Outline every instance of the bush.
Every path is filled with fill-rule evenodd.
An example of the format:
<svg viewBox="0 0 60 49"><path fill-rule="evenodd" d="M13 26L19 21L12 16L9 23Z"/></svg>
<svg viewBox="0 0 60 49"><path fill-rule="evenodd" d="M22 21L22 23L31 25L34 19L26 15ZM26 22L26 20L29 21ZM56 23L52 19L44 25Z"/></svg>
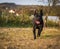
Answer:
<svg viewBox="0 0 60 49"><path fill-rule="evenodd" d="M24 13L24 14L21 14L21 15L17 16L15 14L9 14L9 13L6 14L6 13L3 12L2 16L0 16L0 27L32 27L33 25L32 25L32 20L31 20L32 18L30 20L29 15ZM48 20L48 22L46 23L48 27L59 27L59 25L58 24L52 21L50 21ZM3 17L2 16L3 16Z"/></svg>
<svg viewBox="0 0 60 49"><path fill-rule="evenodd" d="M47 26L48 27L59 27L58 23L51 21L53 20L49 21L48 19Z"/></svg>

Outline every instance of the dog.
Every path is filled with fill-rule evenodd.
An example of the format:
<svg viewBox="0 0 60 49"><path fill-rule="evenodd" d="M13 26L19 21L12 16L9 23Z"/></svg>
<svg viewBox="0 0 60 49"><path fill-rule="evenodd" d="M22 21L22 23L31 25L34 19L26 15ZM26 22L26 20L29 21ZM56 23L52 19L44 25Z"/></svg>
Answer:
<svg viewBox="0 0 60 49"><path fill-rule="evenodd" d="M38 29L38 32L37 37L40 37L41 33L42 32L44 23L43 24L43 19L42 15L43 17L43 12L41 8L40 13L37 13L35 9L35 11L33 21L33 31L34 39L36 39L36 29Z"/></svg>

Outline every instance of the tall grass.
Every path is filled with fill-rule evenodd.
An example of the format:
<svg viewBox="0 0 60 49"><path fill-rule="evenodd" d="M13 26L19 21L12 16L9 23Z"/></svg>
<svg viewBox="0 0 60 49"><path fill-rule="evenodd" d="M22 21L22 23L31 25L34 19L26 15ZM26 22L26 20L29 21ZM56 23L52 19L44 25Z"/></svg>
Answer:
<svg viewBox="0 0 60 49"><path fill-rule="evenodd" d="M7 16L6 13L3 13L0 17L0 27L32 27L33 25L32 20L29 18L30 16L26 14L22 15L24 14L17 16L14 14L7 13ZM52 21L50 21L48 20L46 24L47 24L48 27L59 27L58 23L56 23Z"/></svg>

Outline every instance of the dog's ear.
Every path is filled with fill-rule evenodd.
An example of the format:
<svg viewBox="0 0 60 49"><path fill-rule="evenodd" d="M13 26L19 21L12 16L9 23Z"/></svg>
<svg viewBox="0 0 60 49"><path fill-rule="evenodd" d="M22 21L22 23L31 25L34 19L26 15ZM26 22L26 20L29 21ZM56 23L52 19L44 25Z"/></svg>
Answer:
<svg viewBox="0 0 60 49"><path fill-rule="evenodd" d="M43 9L40 10L40 15L43 16Z"/></svg>

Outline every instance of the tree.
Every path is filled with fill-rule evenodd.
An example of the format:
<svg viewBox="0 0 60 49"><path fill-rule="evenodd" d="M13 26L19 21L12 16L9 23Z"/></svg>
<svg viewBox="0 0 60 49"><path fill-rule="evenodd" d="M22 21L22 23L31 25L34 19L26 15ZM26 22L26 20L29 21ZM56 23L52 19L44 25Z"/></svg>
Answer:
<svg viewBox="0 0 60 49"><path fill-rule="evenodd" d="M47 0L48 7L46 8L47 11L46 11L46 16L45 19L46 21L45 22L46 22L45 24L45 26L47 26L47 19L48 19L48 15L50 14L51 10L53 8L55 9L56 13L57 16L59 16L58 11L60 10L55 7L58 5L58 3L60 3L60 0ZM38 0L38 2L45 2L45 0ZM57 11L56 10L57 10ZM60 12L59 12L60 13ZM60 17L59 17L60 18Z"/></svg>
<svg viewBox="0 0 60 49"><path fill-rule="evenodd" d="M56 6L59 2L59 0L52 0L52 6Z"/></svg>
<svg viewBox="0 0 60 49"><path fill-rule="evenodd" d="M57 8L58 3L60 3L60 0L47 0L48 1L48 13L46 17L46 22L47 22L47 17L49 14L51 10L50 6L52 6L52 8L54 8L58 17L59 16L60 19L60 15L59 14L60 13L59 11L59 8ZM59 21L59 25L60 25L60 21ZM56 10L57 10L57 11ZM59 12L59 13L58 12Z"/></svg>
<svg viewBox="0 0 60 49"><path fill-rule="evenodd" d="M58 3L60 6L60 0L48 0L48 3L51 4L52 4L53 8L58 11L56 11L57 16L59 16L59 27L60 25L60 16L59 12L60 14L58 6L57 7Z"/></svg>

